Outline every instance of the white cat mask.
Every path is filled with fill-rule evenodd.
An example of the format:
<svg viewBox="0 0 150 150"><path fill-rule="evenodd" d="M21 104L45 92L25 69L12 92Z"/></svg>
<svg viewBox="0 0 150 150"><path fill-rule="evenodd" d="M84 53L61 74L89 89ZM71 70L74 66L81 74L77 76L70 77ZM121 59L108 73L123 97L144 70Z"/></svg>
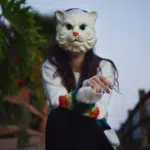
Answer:
<svg viewBox="0 0 150 150"><path fill-rule="evenodd" d="M78 9L70 9L70 10L62 12L63 11L57 11L56 14L57 23L56 32L56 40L61 48L62 48L72 53L84 53L93 48L96 43L95 26L95 22L97 17L97 13L95 12L91 12L89 13L85 11Z"/></svg>

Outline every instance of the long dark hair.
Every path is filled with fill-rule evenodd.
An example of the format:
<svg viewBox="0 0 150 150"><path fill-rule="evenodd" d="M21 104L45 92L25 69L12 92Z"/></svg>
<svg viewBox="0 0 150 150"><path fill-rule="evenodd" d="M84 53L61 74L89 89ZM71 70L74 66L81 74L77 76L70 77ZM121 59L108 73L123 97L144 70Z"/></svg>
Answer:
<svg viewBox="0 0 150 150"><path fill-rule="evenodd" d="M68 91L69 92L74 89L76 88L75 78L73 73L72 70L71 66L69 64L70 55L64 50L57 45L59 44L55 44L51 50L48 59L49 61L52 65L56 66L57 70L54 75L54 78L58 73L62 78L62 83L66 88ZM106 60L110 62L112 65L114 69L115 77L115 82L118 86L118 73L117 69L115 65L112 60L102 58L98 56L94 53L93 49L92 49L87 52L86 53L85 55L83 64L79 81L79 87L81 87L84 80L88 79L97 74L97 69L99 68L101 72L101 70L100 65L99 65L102 60Z"/></svg>

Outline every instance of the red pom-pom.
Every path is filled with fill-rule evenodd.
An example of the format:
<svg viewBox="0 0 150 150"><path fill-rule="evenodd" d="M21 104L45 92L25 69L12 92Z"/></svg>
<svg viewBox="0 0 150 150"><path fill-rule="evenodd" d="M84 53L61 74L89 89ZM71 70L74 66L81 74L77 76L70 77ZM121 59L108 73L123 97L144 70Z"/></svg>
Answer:
<svg viewBox="0 0 150 150"><path fill-rule="evenodd" d="M67 101L66 96L60 96L59 99L59 106L63 108L68 108L68 104Z"/></svg>
<svg viewBox="0 0 150 150"><path fill-rule="evenodd" d="M37 66L34 66L33 69L33 71L37 72L39 69Z"/></svg>
<svg viewBox="0 0 150 150"><path fill-rule="evenodd" d="M90 115L91 118L97 118L100 112L98 108L96 107L95 109Z"/></svg>
<svg viewBox="0 0 150 150"><path fill-rule="evenodd" d="M20 87L24 86L25 82L24 76L23 78L22 76L18 82L18 84Z"/></svg>
<svg viewBox="0 0 150 150"><path fill-rule="evenodd" d="M19 57L17 55L15 58L15 64L18 64L19 62Z"/></svg>

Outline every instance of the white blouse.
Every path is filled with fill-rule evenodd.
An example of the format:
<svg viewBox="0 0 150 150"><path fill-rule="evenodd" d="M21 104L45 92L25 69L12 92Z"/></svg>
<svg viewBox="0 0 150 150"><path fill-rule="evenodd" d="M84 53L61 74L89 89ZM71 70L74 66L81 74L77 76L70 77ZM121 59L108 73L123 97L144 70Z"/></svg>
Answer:
<svg viewBox="0 0 150 150"><path fill-rule="evenodd" d="M59 105L59 99L58 101L59 96L65 95L69 93L68 92L66 88L61 84L61 77L58 76L54 78L53 75L55 73L56 69L56 67L49 63L49 61L48 60L44 62L42 67L43 79L43 83L46 94L51 108L57 108ZM101 112L97 119L106 118L107 118L107 109L111 94L103 93L105 94L99 93L94 93L90 87L87 87L87 83L90 79L83 81L83 88L78 91L80 91L77 96L77 99L82 102L85 102L90 103L90 100L92 103L92 100L97 100L96 105L101 111ZM107 78L114 86L114 70L110 62L104 60L100 63L101 73L98 68L98 74L100 74ZM74 72L75 80L77 85L80 77L80 73L76 72Z"/></svg>
<svg viewBox="0 0 150 150"><path fill-rule="evenodd" d="M59 105L59 96L62 96L68 94L68 92L66 88L62 85L60 76L53 77L54 72L55 74L56 68L57 67L53 66L48 60L43 63L42 68L43 84L46 94L48 102L50 106L50 109L57 108ZM110 97L111 94L103 93L95 93L93 92L91 87L87 86L87 84L91 79L92 78L85 80L83 83L83 85L79 90L77 94L77 100L82 102L89 103L93 100L94 101L95 99L96 103L96 107L98 107L100 111L100 113L98 117L96 118L99 119L106 118L106 120L108 116L108 112L107 110ZM113 86L115 83L115 75L114 70L111 63L105 60L102 60L100 64L101 72L97 68L97 74L101 75L107 78L112 84ZM119 145L119 141L114 131L112 130L105 130L105 133L108 139L113 146L114 148ZM78 84L80 76L80 73L76 72L74 72L75 80L76 80L76 84Z"/></svg>

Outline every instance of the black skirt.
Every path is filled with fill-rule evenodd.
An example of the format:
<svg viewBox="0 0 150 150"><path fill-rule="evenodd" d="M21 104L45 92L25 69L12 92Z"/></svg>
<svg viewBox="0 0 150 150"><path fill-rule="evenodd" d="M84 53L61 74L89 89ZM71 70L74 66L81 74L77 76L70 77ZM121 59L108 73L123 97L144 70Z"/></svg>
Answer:
<svg viewBox="0 0 150 150"><path fill-rule="evenodd" d="M107 139L103 131L100 126L96 123L95 119L83 116L75 112L71 111L67 109L59 108L57 108L50 113L48 117L46 128L45 150L114 150L113 148Z"/></svg>

